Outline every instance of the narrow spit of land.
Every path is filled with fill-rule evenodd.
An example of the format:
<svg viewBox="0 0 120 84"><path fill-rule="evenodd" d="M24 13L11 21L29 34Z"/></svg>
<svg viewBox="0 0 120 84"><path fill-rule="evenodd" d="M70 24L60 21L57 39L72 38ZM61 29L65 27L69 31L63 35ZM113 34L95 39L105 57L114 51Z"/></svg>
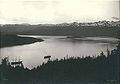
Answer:
<svg viewBox="0 0 120 84"><path fill-rule="evenodd" d="M45 40L41 39L38 39L30 37L22 37L15 35L5 34L1 34L0 37L0 48L5 47L13 46L20 45L30 44L36 42L41 42Z"/></svg>

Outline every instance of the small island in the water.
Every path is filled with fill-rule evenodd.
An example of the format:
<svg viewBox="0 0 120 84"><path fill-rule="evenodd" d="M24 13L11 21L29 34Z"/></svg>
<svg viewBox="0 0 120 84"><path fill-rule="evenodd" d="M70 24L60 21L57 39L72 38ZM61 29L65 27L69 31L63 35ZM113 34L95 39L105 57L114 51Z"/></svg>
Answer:
<svg viewBox="0 0 120 84"><path fill-rule="evenodd" d="M75 35L71 35L67 36L67 38L83 38L85 36Z"/></svg>
<svg viewBox="0 0 120 84"><path fill-rule="evenodd" d="M45 41L42 39L38 39L30 37L22 37L15 35L11 35L1 34L0 37L0 47L5 47L18 45L31 44L31 43Z"/></svg>

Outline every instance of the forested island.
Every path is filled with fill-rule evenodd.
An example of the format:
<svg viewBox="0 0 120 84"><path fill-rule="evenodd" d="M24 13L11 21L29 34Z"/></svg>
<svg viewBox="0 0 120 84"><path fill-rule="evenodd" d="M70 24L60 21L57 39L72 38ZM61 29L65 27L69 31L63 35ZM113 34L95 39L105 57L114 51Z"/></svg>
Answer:
<svg viewBox="0 0 120 84"><path fill-rule="evenodd" d="M29 69L24 67L24 62L22 63L21 61L21 65L13 66L12 64L14 63L9 62L8 58L6 57L2 59L2 63L0 65L0 77L1 75L0 82L3 84L119 84L119 78L120 70L119 66L120 62L120 42L117 47L118 48L111 51L107 50L107 55L105 55L102 51L99 56L93 57L88 56L86 57L76 57L78 58L72 57L66 57L62 59L58 60L59 59L53 60L48 60L48 62L33 68L34 69Z"/></svg>
<svg viewBox="0 0 120 84"><path fill-rule="evenodd" d="M11 34L1 34L0 37L0 47L6 47L10 46L21 45L30 44L35 42L39 42L44 41L42 39L38 39L30 37L21 37L17 35Z"/></svg>

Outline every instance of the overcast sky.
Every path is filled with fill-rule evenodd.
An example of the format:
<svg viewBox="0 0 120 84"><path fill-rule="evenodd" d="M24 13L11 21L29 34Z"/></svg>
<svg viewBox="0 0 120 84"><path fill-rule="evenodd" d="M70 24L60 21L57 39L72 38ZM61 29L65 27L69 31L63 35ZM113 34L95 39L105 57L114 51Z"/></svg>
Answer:
<svg viewBox="0 0 120 84"><path fill-rule="evenodd" d="M119 18L119 0L0 0L0 24L21 23L37 24L40 23L54 23L71 22L75 22L73 21L82 22L87 22L103 20L113 20L112 17L116 17Z"/></svg>

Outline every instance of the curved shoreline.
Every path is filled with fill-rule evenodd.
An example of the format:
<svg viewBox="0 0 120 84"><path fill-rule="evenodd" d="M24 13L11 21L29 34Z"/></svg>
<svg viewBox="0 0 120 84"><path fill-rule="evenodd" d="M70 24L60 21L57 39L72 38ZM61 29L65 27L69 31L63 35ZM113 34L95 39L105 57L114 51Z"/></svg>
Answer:
<svg viewBox="0 0 120 84"><path fill-rule="evenodd" d="M15 35L0 35L0 48L8 47L13 46L20 45L29 44L37 42L41 42L45 40L41 39L38 39L30 37L22 37Z"/></svg>

